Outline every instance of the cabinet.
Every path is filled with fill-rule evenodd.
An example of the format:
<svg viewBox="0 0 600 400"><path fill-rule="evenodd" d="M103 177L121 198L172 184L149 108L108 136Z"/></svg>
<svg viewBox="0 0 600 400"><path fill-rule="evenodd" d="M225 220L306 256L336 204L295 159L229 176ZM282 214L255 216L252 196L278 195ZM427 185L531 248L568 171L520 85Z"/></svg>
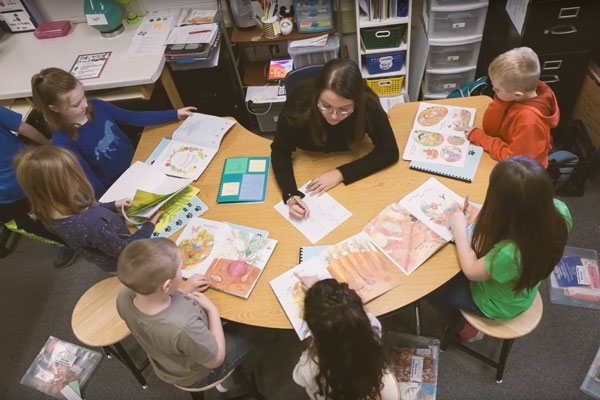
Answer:
<svg viewBox="0 0 600 400"><path fill-rule="evenodd" d="M507 0L490 1L490 12L486 24L478 71L478 75L487 75L488 66L497 55L515 47L526 46L531 48L539 55L541 72L540 79L548 84L553 90L557 98L562 117L568 117L572 111L583 80L591 52L599 50L598 39L600 35L600 1L594 0L533 0L522 10L523 26L520 31L515 27L506 11Z"/></svg>
<svg viewBox="0 0 600 400"><path fill-rule="evenodd" d="M360 0L355 0L358 59L358 64L369 87L381 97L389 97L392 103L408 100L407 92L405 88L409 73L410 47L412 0L383 1L377 0L370 0L366 2L368 10L361 9L359 5ZM384 4L390 6L389 10L382 9ZM396 9L392 9L394 4Z"/></svg>

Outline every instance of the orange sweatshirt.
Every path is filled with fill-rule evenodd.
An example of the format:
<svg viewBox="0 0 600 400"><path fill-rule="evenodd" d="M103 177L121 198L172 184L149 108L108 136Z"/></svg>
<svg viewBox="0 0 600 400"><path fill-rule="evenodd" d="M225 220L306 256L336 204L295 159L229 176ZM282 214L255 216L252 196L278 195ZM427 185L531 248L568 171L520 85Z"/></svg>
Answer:
<svg viewBox="0 0 600 400"><path fill-rule="evenodd" d="M537 160L546 168L548 164L548 153L551 143L550 129L556 126L559 121L559 110L555 96L551 88L543 82L539 81L536 89L537 97L521 102L506 102L501 100L496 96L486 109L483 119L483 130L475 127L469 135L469 139L472 143L482 146L495 160L502 160L517 155L527 156Z"/></svg>

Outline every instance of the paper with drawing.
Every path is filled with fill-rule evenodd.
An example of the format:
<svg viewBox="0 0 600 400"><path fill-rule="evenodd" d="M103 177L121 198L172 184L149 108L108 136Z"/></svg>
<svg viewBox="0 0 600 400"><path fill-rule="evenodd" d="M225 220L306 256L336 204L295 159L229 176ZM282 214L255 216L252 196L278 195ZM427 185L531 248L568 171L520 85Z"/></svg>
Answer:
<svg viewBox="0 0 600 400"><path fill-rule="evenodd" d="M277 241L246 230L235 229L224 223L200 218L190 220L176 242L183 261L182 274L186 279L197 272L205 275L213 288L244 298L248 298L276 245Z"/></svg>
<svg viewBox="0 0 600 400"><path fill-rule="evenodd" d="M469 142L465 137L465 128L473 125L476 110L472 108L465 108L429 103L420 103L416 118L403 155L404 160L416 160L458 167L464 166L468 148Z"/></svg>
<svg viewBox="0 0 600 400"><path fill-rule="evenodd" d="M308 207L310 211L309 217L305 219L290 218L288 206L282 201L276 204L274 208L312 243L314 244L323 238L353 214L345 208L328 193L324 193L320 196L316 196L306 195L302 200ZM307 193L306 187L308 182L298 189L304 193Z"/></svg>

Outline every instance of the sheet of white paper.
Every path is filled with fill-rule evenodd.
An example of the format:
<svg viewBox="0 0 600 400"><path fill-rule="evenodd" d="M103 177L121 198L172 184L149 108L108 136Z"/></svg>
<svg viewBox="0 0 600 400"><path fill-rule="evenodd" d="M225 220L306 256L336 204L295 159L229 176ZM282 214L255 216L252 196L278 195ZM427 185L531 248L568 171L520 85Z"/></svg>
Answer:
<svg viewBox="0 0 600 400"><path fill-rule="evenodd" d="M128 52L128 57L152 55L162 55L166 46L165 42L180 13L180 9L167 9L165 10L157 10L151 11L144 16L134 36Z"/></svg>
<svg viewBox="0 0 600 400"><path fill-rule="evenodd" d="M218 149L221 141L227 131L235 124L234 120L227 119L210 115L195 112L192 116L187 118L173 133L173 139L188 143L210 148Z"/></svg>
<svg viewBox="0 0 600 400"><path fill-rule="evenodd" d="M290 41L289 48L304 47L318 47L325 46L328 38L328 34L315 37L306 39Z"/></svg>
<svg viewBox="0 0 600 400"><path fill-rule="evenodd" d="M289 207L282 201L276 204L274 208L312 243L316 243L342 223L353 214L327 193L325 193L320 196L316 196L306 195L302 200L308 207L310 211L309 217L305 219L297 219L289 216ZM308 182L298 190L307 193L306 187Z"/></svg>
<svg viewBox="0 0 600 400"><path fill-rule="evenodd" d="M174 193L179 191L190 184L193 180L189 179L176 178L167 176L155 167L144 163L140 161L137 161L131 165L107 191L100 199L99 202L110 202L125 198L133 199L135 193L138 189L161 195Z"/></svg>
<svg viewBox="0 0 600 400"><path fill-rule="evenodd" d="M518 32L521 35L529 1L530 0L507 0L506 7L506 11Z"/></svg>
<svg viewBox="0 0 600 400"><path fill-rule="evenodd" d="M217 148L201 146L175 140L171 140L170 142L157 158L153 165L167 175L174 176L182 178L197 179L204 171L217 152Z"/></svg>
<svg viewBox="0 0 600 400"><path fill-rule="evenodd" d="M166 42L168 44L206 43L211 43L216 36L218 27L214 22L210 24L186 25L187 26L176 27L172 28Z"/></svg>

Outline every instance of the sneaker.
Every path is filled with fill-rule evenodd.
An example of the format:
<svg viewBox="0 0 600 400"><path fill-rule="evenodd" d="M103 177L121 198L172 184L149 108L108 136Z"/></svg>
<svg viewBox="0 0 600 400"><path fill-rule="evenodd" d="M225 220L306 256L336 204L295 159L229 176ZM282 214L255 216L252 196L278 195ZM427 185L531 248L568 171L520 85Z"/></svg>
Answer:
<svg viewBox="0 0 600 400"><path fill-rule="evenodd" d="M59 248L58 256L54 259L53 264L54 268L60 269L65 268L71 265L77 258L77 254L71 249L63 246Z"/></svg>
<svg viewBox="0 0 600 400"><path fill-rule="evenodd" d="M482 340L484 336L482 332L478 330L466 321L463 327L458 333L458 335L462 341L471 342Z"/></svg>

